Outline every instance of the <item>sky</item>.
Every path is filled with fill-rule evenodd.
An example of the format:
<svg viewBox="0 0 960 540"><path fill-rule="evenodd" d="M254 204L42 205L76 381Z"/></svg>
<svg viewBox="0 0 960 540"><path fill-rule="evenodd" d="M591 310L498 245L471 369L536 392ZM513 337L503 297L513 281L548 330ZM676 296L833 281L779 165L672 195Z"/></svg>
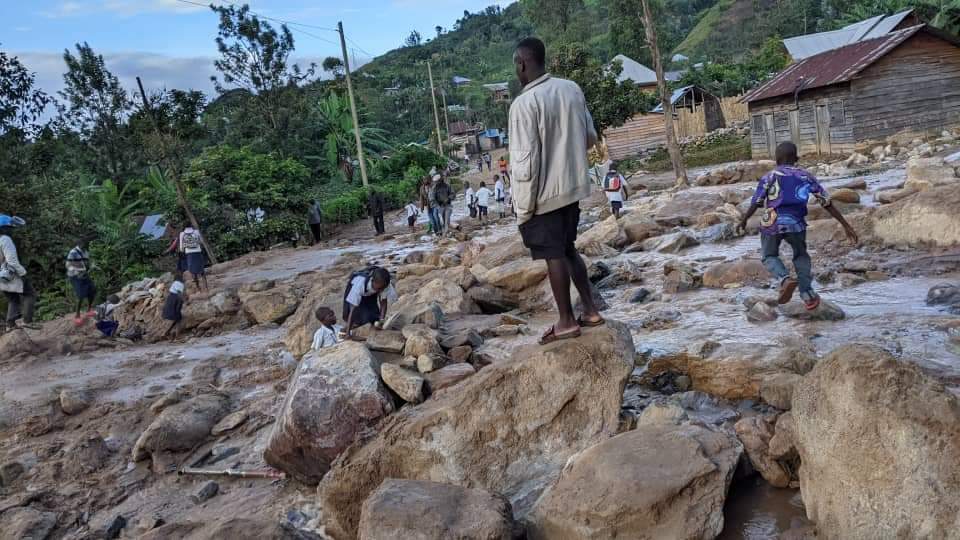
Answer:
<svg viewBox="0 0 960 540"><path fill-rule="evenodd" d="M48 92L56 92L63 87L63 50L85 41L105 58L107 66L131 90L138 74L149 91L165 88L196 89L212 94L213 61L216 55L217 16L207 6L211 0L0 0L0 49L19 58L30 71L35 72L37 85ZM465 10L476 12L494 4L505 6L513 2L506 0L248 0L251 10L261 16L297 23L289 25L294 35L296 47L295 60L300 63L321 62L326 56L341 56L338 34L334 31L338 21L343 21L351 63L361 64L400 45L411 30L416 29L426 38L435 35L435 26L452 27ZM212 0L216 4L229 4L231 0ZM232 0L238 6L244 0Z"/></svg>

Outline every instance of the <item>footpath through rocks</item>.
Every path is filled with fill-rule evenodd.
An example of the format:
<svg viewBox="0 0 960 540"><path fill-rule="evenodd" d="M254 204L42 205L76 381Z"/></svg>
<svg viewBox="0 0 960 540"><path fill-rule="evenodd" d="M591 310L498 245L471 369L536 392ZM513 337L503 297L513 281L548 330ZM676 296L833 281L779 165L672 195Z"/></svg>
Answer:
<svg viewBox="0 0 960 540"><path fill-rule="evenodd" d="M608 323L576 339L539 347L537 337L551 322L552 298L543 265L529 260L510 217L481 226L464 216L462 196L455 203L456 232L441 240L408 231L400 214L387 218L388 235L374 238L369 223L355 224L318 247L278 248L213 267L210 292L190 291L182 341L163 341L159 314L169 277L129 284L117 314L123 328L140 328L139 339L104 340L64 319L0 336L0 538L697 538L821 538L957 537L960 493L960 229L957 219L960 191L947 137L816 166L841 209L861 235L861 246L851 246L823 210L811 208L810 245L822 307L811 313L798 304L780 306L758 254L755 219L746 237L733 230L768 163L730 164L694 172L695 187L674 191L666 175L637 174L621 220L610 217L601 192L584 202L579 249L588 260L591 281ZM310 352L317 306L339 309L350 272L375 263L392 271L399 295L382 330L360 329L365 340ZM472 184L493 174L468 174Z"/></svg>

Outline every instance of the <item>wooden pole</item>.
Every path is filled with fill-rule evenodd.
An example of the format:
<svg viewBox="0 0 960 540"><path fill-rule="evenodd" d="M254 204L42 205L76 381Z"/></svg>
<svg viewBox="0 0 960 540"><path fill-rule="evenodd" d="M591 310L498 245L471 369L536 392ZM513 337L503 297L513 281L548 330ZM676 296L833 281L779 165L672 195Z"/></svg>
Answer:
<svg viewBox="0 0 960 540"><path fill-rule="evenodd" d="M673 109L663 69L653 17L647 0L641 0L646 37L648 43L650 47L658 83L658 89L661 99L661 105L664 114L665 130L667 147L675 175L677 187L689 187L689 181L683 164L681 152L675 135L673 121Z"/></svg>
<svg viewBox="0 0 960 540"><path fill-rule="evenodd" d="M436 96L432 74L431 62L428 59L427 63L429 80L430 84L432 101L434 113L437 138L437 146L439 155L444 156L442 144L442 136L437 105Z"/></svg>
<svg viewBox="0 0 960 540"><path fill-rule="evenodd" d="M441 96L444 115L444 124L446 128L447 134L447 141L450 142L450 125L448 117L447 108L447 103L445 97L445 91L441 88L440 92Z"/></svg>
<svg viewBox="0 0 960 540"><path fill-rule="evenodd" d="M173 174L173 180L179 205L180 205L194 229L201 232L201 229L186 195L186 191L185 187L177 174ZM161 148L162 156L167 157L166 145L160 129L159 123L152 109L149 104L141 79L138 75L136 78L143 104L144 109L148 114L152 121ZM205 235L201 233L200 237L202 245L206 250L211 263L216 264L218 262L215 254L207 240ZM158 171L161 177L164 178L164 171L158 166Z"/></svg>
<svg viewBox="0 0 960 540"><path fill-rule="evenodd" d="M364 188L368 187L368 179L360 133L360 126L357 113L351 78L351 72L342 22L338 22L337 28L339 33L344 65L353 124L353 128L361 172L361 177Z"/></svg>

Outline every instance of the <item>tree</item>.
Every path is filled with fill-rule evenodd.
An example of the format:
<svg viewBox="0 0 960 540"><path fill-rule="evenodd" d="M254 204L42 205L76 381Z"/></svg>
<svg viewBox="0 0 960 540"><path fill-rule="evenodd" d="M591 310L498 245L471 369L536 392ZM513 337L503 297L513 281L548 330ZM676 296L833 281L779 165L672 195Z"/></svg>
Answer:
<svg viewBox="0 0 960 540"><path fill-rule="evenodd" d="M632 81L617 82L617 78L623 67L619 63L606 67L580 44L569 44L558 47L553 54L550 64L550 72L577 82L583 90L598 133L602 133L606 128L619 126L637 113L649 111L654 103L653 96L643 91Z"/></svg>
<svg viewBox="0 0 960 540"><path fill-rule="evenodd" d="M279 32L268 23L251 14L247 5L237 7L231 4L226 6L210 6L220 17L218 36L216 42L220 57L213 63L223 78L211 77L218 92L225 95L231 88L243 88L252 96L253 114L262 120L262 125L267 131L273 145L278 148L293 113L290 109L293 94L299 84L314 76L316 67L313 63L305 70L289 62L290 56L295 49L294 38L286 25L282 25Z"/></svg>
<svg viewBox="0 0 960 540"><path fill-rule="evenodd" d="M420 33L416 30L412 30L404 41L404 47L413 47L421 45L422 41L422 37Z"/></svg>
<svg viewBox="0 0 960 540"><path fill-rule="evenodd" d="M91 170L100 176L110 177L122 184L126 175L130 174L131 149L125 122L133 104L115 76L107 69L103 57L95 53L88 43L76 44L77 54L65 49L63 57L67 67L64 77L65 86L60 95L64 102L60 104L61 121L68 127L78 132L87 144L93 155L90 160Z"/></svg>
<svg viewBox="0 0 960 540"><path fill-rule="evenodd" d="M676 180L677 187L687 187L689 184L680 149L675 136L673 122L673 108L670 98L671 94L668 89L664 73L653 16L647 0L641 0L647 42L650 47L658 83L661 105L664 115L667 148L670 156Z"/></svg>
<svg viewBox="0 0 960 540"><path fill-rule="evenodd" d="M583 0L524 0L523 3L525 14L538 25L548 26L557 29L561 32L565 32L573 19L578 12L584 9L584 4Z"/></svg>
<svg viewBox="0 0 960 540"><path fill-rule="evenodd" d="M327 56L322 63L322 69L326 72L331 73L336 78L343 77L344 65L342 59L337 57Z"/></svg>
<svg viewBox="0 0 960 540"><path fill-rule="evenodd" d="M50 101L50 96L41 90L34 88L35 80L35 74L30 72L24 67L16 56L8 56L6 52L0 51L0 134L4 134L13 129L24 131L41 115Z"/></svg>
<svg viewBox="0 0 960 540"><path fill-rule="evenodd" d="M357 155L353 121L347 99L335 93L331 93L317 102L314 108L315 115L323 122L326 133L324 144L325 156L328 163L342 174L345 180L349 182L353 180L355 155ZM386 132L377 128L361 127L360 134L363 139L365 148L375 153L387 150L391 147L386 138Z"/></svg>
<svg viewBox="0 0 960 540"><path fill-rule="evenodd" d="M438 26L435 26L436 37L438 38L442 35L444 30L442 26L436 25Z"/></svg>

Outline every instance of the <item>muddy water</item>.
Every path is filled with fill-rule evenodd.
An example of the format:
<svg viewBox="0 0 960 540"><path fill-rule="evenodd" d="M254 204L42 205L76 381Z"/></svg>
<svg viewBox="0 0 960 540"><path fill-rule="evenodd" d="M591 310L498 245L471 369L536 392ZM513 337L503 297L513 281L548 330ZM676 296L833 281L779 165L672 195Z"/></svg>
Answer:
<svg viewBox="0 0 960 540"><path fill-rule="evenodd" d="M780 537L781 533L790 529L795 524L805 522L805 513L799 490L774 488L757 476L735 483L731 488L724 510L725 527L718 540L775 540Z"/></svg>

